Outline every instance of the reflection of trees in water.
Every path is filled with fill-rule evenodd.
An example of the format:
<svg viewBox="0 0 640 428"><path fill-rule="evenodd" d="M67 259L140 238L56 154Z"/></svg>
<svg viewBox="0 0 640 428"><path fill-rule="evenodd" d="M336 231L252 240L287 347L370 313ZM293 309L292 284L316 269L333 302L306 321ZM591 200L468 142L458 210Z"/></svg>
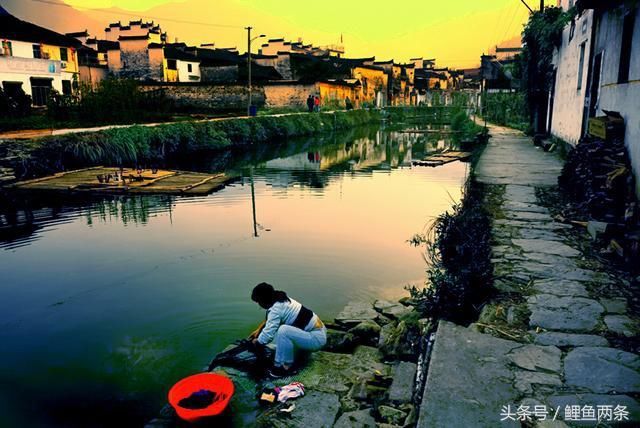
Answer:
<svg viewBox="0 0 640 428"><path fill-rule="evenodd" d="M302 187L319 188L324 188L333 180L337 179L346 172L367 171L379 169L386 170L409 164L412 158L412 145L416 143L419 137L415 134L391 133L385 132L378 129L372 129L367 132L358 136L352 133L342 138L336 138L330 143L319 146L311 146L311 150L307 152L296 152L290 156L281 157L268 161L261 165L264 173L272 185L284 188L296 183Z"/></svg>
<svg viewBox="0 0 640 428"><path fill-rule="evenodd" d="M337 144L345 144L358 138L373 135L378 127L359 127L351 130L335 133L329 133L307 137L285 139L264 144L236 147L221 151L209 156L204 156L198 159L185 160L174 166L183 169L190 169L209 172L228 171L240 171L251 166L260 166L269 160L288 157L303 152L314 152L324 147Z"/></svg>
<svg viewBox="0 0 640 428"><path fill-rule="evenodd" d="M104 223L110 223L116 221L120 221L125 225L132 224L146 224L151 214L159 212L163 212L170 211L174 200L173 196L165 195L147 195L143 196L124 196L98 200L85 207L82 211L88 225L92 225L97 220Z"/></svg>
<svg viewBox="0 0 640 428"><path fill-rule="evenodd" d="M170 211L175 197L167 195L123 196L122 195L101 197L82 195L66 195L43 193L13 193L0 195L0 245L7 246L19 246L30 242L38 238L37 232L44 228L71 221L81 215L85 218L88 225L93 225L96 221L105 222L122 221L123 224L146 224L150 216L155 212Z"/></svg>
<svg viewBox="0 0 640 428"><path fill-rule="evenodd" d="M241 171L251 166L263 171L275 186L285 187L294 184L318 189L328 186L333 179L346 172L393 168L410 163L412 159L421 159L428 154L447 148L455 148L454 143L443 134L424 134L406 133L384 130L379 127L359 127L351 130L252 146L218 152L214 157L193 159L173 166L182 169L191 169L203 171ZM99 197L84 195L67 195L44 193L13 193L0 195L0 246L15 245L37 239L37 232L44 227L67 221L82 215L88 225L118 221L124 224L146 224L154 213L170 211L176 198L168 195L147 195L133 196L119 195ZM308 168L289 168L285 166L276 170L265 168L269 161L277 160L285 162L288 158L313 164Z"/></svg>

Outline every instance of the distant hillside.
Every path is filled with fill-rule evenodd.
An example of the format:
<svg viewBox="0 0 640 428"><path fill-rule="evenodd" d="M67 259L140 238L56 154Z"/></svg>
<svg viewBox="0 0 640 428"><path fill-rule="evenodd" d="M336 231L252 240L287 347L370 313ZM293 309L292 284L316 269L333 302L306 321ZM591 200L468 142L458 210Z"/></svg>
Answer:
<svg viewBox="0 0 640 428"><path fill-rule="evenodd" d="M47 0L48 4L31 0L0 0L0 4L10 13L20 19L26 21L48 28L61 33L73 32L87 29L92 33L98 35L103 35L105 24L94 19L87 14L69 7L53 5L49 3L61 2L58 0Z"/></svg>

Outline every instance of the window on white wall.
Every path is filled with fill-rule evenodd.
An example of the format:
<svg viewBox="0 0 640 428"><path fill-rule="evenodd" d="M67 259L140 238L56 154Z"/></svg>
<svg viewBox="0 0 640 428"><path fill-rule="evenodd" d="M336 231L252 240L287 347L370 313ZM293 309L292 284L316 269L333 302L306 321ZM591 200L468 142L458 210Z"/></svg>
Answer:
<svg viewBox="0 0 640 428"><path fill-rule="evenodd" d="M584 67L585 54L586 46L586 42L584 42L580 45L579 56L578 74L577 85L577 90L581 90L582 88L583 73Z"/></svg>
<svg viewBox="0 0 640 428"><path fill-rule="evenodd" d="M32 47L33 53L33 57L37 59L39 59L43 57L41 47L39 44L33 44Z"/></svg>
<svg viewBox="0 0 640 428"><path fill-rule="evenodd" d="M2 41L2 54L6 56L12 56L13 54L12 49L12 45L11 41L5 41Z"/></svg>
<svg viewBox="0 0 640 428"><path fill-rule="evenodd" d="M631 58L636 11L635 9L627 13L624 18L622 36L619 67L618 83L627 83L629 80L629 75L631 62Z"/></svg>
<svg viewBox="0 0 640 428"><path fill-rule="evenodd" d="M192 64L188 64L187 69L188 67L188 72L192 72Z"/></svg>

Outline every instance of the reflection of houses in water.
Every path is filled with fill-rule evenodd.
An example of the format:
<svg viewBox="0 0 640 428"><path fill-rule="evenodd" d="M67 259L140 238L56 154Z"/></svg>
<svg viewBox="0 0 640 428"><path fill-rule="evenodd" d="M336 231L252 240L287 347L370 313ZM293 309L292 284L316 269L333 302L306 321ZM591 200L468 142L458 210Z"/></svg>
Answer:
<svg viewBox="0 0 640 428"><path fill-rule="evenodd" d="M269 160L264 165L265 169L299 171L325 171L335 169L340 166L345 166L345 169L355 170L371 168L383 165L387 167L397 167L411 161L411 146L417 140L415 135L396 133L391 134L379 131L373 138L360 138L343 145L332 145L320 147L313 151L305 152L286 157Z"/></svg>

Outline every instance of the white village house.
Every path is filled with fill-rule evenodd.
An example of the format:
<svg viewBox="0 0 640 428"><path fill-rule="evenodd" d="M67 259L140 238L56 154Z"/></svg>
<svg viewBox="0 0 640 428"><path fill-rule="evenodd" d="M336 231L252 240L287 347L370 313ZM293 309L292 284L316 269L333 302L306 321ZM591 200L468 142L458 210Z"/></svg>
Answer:
<svg viewBox="0 0 640 428"><path fill-rule="evenodd" d="M578 16L564 29L562 44L555 56L556 77L550 100L548 123L551 134L573 145L577 144L587 131L589 118L605 115L604 110L619 112L625 120L625 141L636 178L637 194L640 195L640 6L621 0L597 1L592 0L559 0L565 10L576 6Z"/></svg>
<svg viewBox="0 0 640 428"><path fill-rule="evenodd" d="M4 91L10 95L20 90L31 96L33 105L38 106L46 105L50 91L55 90L62 94L71 94L77 86L79 77L77 51L82 45L78 40L16 18L0 7L0 83Z"/></svg>

